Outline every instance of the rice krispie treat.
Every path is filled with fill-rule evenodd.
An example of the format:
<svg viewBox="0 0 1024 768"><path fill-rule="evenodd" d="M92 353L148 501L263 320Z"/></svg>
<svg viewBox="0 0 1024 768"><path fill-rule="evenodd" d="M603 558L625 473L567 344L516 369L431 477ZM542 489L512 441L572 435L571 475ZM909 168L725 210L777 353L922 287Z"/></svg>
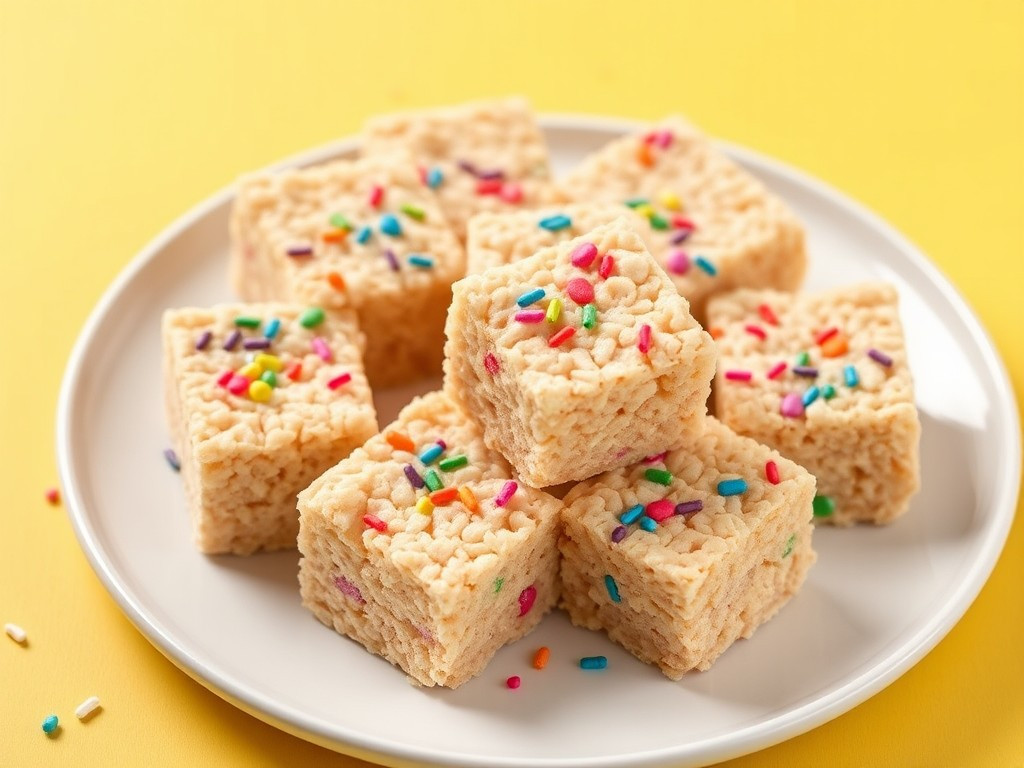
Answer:
<svg viewBox="0 0 1024 768"><path fill-rule="evenodd" d="M168 422L179 461L192 522L195 545L202 553L243 553L294 547L299 526L294 502L299 491L378 431L376 414L361 361L362 336L350 309L327 314L320 309L280 304L249 304L168 310L163 318L165 401Z"/></svg>
<svg viewBox="0 0 1024 768"><path fill-rule="evenodd" d="M688 312L688 306L624 218L542 251L529 258L456 282L446 330L445 388L482 426L486 443L506 457L528 485L542 487L585 478L679 444L689 432L702 430L714 364L714 343Z"/></svg>
<svg viewBox="0 0 1024 768"><path fill-rule="evenodd" d="M365 366L374 387L392 385L440 372L444 322L452 282L465 274L464 250L439 209L435 195L421 184L412 161L398 157L376 157L353 161L345 160L311 168L253 175L241 181L232 212L232 282L237 294L248 300L286 300L331 309L354 308L366 337Z"/></svg>
<svg viewBox="0 0 1024 768"><path fill-rule="evenodd" d="M888 523L903 513L919 487L919 422L898 311L896 291L889 285L880 283L852 286L815 295L793 295L770 291L745 290L714 298L707 313L718 342L720 360L716 383L716 407L719 418L739 432L774 447L816 475L820 497L815 502L816 520L846 526L855 522Z"/></svg>
<svg viewBox="0 0 1024 768"><path fill-rule="evenodd" d="M583 161L559 183L564 196L577 201L612 201L629 206L647 217L655 233L648 243L654 255L670 274L680 293L690 301L693 314L701 320L708 296L739 287L764 287L795 291L801 285L807 268L803 227L786 206L761 183L715 148L706 137L681 117L670 117L650 129L617 139Z"/></svg>
<svg viewBox="0 0 1024 768"><path fill-rule="evenodd" d="M490 267L508 264L531 256L541 249L582 235L600 226L625 216L644 242L649 242L653 231L647 219L616 203L576 203L536 210L478 214L469 220L466 242L468 274L479 273Z"/></svg>
<svg viewBox="0 0 1024 768"><path fill-rule="evenodd" d="M482 671L500 647L527 634L558 599L557 521L560 503L551 496L516 483L506 460L484 446L478 429L440 392L421 397L405 408L395 422L299 494L302 602L319 620L403 669L416 684L457 687Z"/></svg>
<svg viewBox="0 0 1024 768"><path fill-rule="evenodd" d="M645 662L656 664L669 678L678 679L690 669L706 670L736 639L750 637L759 625L771 618L800 588L816 556L811 547L814 479L805 469L710 418L702 436L689 439L681 449L649 457L638 465L609 472L578 485L566 496L562 516L562 604L575 625L607 631L609 637Z"/></svg>
<svg viewBox="0 0 1024 768"><path fill-rule="evenodd" d="M551 199L550 172L546 145L528 103L521 99L511 99L477 102L456 106L374 117L367 121L364 132L364 152L368 155L398 151L409 152L420 166L423 182L437 192L444 212L462 239L466 235L466 221L480 211L506 211L535 206Z"/></svg>

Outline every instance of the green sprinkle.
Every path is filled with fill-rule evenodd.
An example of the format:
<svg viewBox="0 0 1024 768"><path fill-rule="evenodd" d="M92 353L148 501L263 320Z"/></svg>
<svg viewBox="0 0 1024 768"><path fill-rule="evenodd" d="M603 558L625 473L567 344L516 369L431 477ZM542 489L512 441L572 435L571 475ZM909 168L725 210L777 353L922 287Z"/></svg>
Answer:
<svg viewBox="0 0 1024 768"><path fill-rule="evenodd" d="M548 305L545 317L547 322L552 323L556 323L561 314L563 304L562 300L556 297L551 300Z"/></svg>
<svg viewBox="0 0 1024 768"><path fill-rule="evenodd" d="M804 351L797 356L796 363L797 366L806 366L809 364L810 360L808 352Z"/></svg>
<svg viewBox="0 0 1024 768"><path fill-rule="evenodd" d="M238 316L235 320L235 326L242 327L253 329L260 327L261 321L259 318L248 316Z"/></svg>
<svg viewBox="0 0 1024 768"><path fill-rule="evenodd" d="M796 540L796 534L792 534L787 541L782 556L784 558L788 557L792 553Z"/></svg>
<svg viewBox="0 0 1024 768"><path fill-rule="evenodd" d="M500 577L495 579L494 584L494 593L496 594L500 592L502 588L504 581L504 577Z"/></svg>
<svg viewBox="0 0 1024 768"><path fill-rule="evenodd" d="M465 466L468 464L468 458L464 455L458 455L442 459L439 463L439 468L444 471L449 472Z"/></svg>
<svg viewBox="0 0 1024 768"><path fill-rule="evenodd" d="M311 307L303 312L299 321L302 326L306 328L313 328L321 324L325 318L325 314L323 310L317 307Z"/></svg>
<svg viewBox="0 0 1024 768"><path fill-rule="evenodd" d="M267 384L272 387L277 387L277 378L275 372L271 370L266 370L261 374L260 379Z"/></svg>
<svg viewBox="0 0 1024 768"><path fill-rule="evenodd" d="M593 329L597 323L597 313L596 304L590 303L584 306L582 316L582 324L585 329Z"/></svg>
<svg viewBox="0 0 1024 768"><path fill-rule="evenodd" d="M814 497L812 504L813 514L816 517L829 517L835 512L835 503L831 497L818 495Z"/></svg>
<svg viewBox="0 0 1024 768"><path fill-rule="evenodd" d="M822 394L825 400L830 400L836 395L836 391L833 385L827 383L822 389Z"/></svg>
<svg viewBox="0 0 1024 768"><path fill-rule="evenodd" d="M635 209L641 206L649 204L649 200L645 198L633 198L625 201L625 205L633 209Z"/></svg>
<svg viewBox="0 0 1024 768"><path fill-rule="evenodd" d="M673 479L672 475L669 471L662 469L650 468L645 471L645 476L647 480L666 486L670 485Z"/></svg>
<svg viewBox="0 0 1024 768"><path fill-rule="evenodd" d="M423 221L425 218L425 212L420 208L411 204L404 204L400 206L401 212L418 221Z"/></svg>
<svg viewBox="0 0 1024 768"><path fill-rule="evenodd" d="M343 229L350 232L353 228L351 224L343 214L339 213L334 213L329 218L329 223L336 228Z"/></svg>
<svg viewBox="0 0 1024 768"><path fill-rule="evenodd" d="M432 469L427 471L424 477L425 483L431 492L437 491L445 487L436 472Z"/></svg>
<svg viewBox="0 0 1024 768"><path fill-rule="evenodd" d="M656 230L667 230L669 227L669 221L660 215L655 213L650 216L649 219L652 228Z"/></svg>

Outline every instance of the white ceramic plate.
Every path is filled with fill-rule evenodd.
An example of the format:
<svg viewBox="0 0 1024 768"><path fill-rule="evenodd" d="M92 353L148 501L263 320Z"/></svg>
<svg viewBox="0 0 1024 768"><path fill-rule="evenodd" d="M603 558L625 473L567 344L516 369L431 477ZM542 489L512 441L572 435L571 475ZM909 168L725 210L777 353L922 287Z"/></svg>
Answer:
<svg viewBox="0 0 1024 768"><path fill-rule="evenodd" d="M299 605L294 552L245 558L201 556L191 548L182 487L160 456L168 441L161 406L159 319L163 308L228 301L227 268L229 189L202 203L157 237L111 286L91 316L71 356L58 408L58 453L68 509L82 546L101 580L136 626L171 660L209 688L262 719L323 745L391 765L412 763L469 766L647 766L712 762L776 743L835 717L880 690L914 664L948 632L979 592L1001 551L1015 508L1020 462L1018 420L1009 381L990 341L958 294L918 251L879 219L815 180L745 150L726 150L789 202L807 225L812 262L809 289L873 278L888 280L898 287L922 421L922 489L906 517L884 529L818 530L814 541L820 557L800 595L750 640L737 643L709 670L673 683L597 634L574 628L557 612L527 638L501 651L482 676L456 691L414 689L400 672L319 624ZM543 121L555 164L562 170L631 125L564 116ZM354 142L347 141L306 154L284 164L310 164L353 151ZM386 393L378 402L383 425L413 393ZM595 674L576 668L581 655L607 654L609 669ZM552 663L542 672L530 668L531 652L542 644L552 648ZM512 673L523 677L521 690L507 691L503 682Z"/></svg>

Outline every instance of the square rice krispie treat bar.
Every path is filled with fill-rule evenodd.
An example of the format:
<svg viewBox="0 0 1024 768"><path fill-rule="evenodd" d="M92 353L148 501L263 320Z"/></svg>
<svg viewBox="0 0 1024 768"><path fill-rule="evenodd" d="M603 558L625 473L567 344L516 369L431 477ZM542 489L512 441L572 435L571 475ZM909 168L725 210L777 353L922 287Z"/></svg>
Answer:
<svg viewBox="0 0 1024 768"><path fill-rule="evenodd" d="M446 330L445 388L482 426L486 443L505 456L528 485L542 487L585 478L679 444L689 432L702 430L714 364L714 343L688 312L688 306L624 218L542 251L529 258L456 282Z"/></svg>
<svg viewBox="0 0 1024 768"><path fill-rule="evenodd" d="M369 155L399 151L409 152L421 169L423 182L437 192L444 212L461 238L465 237L466 223L474 214L484 211L504 211L536 206L551 199L550 171L546 144L528 103L524 99L512 98L503 100L484 101L443 108L374 117L366 123L364 131L364 152Z"/></svg>
<svg viewBox="0 0 1024 768"><path fill-rule="evenodd" d="M816 475L820 497L815 502L816 520L845 526L855 522L888 523L903 513L919 487L919 447L920 427L898 311L898 296L891 286L882 283L857 285L814 295L793 295L770 291L743 290L713 299L707 314L718 339L720 360L716 383L716 407L719 418L739 432L774 447Z"/></svg>
<svg viewBox="0 0 1024 768"><path fill-rule="evenodd" d="M246 300L284 300L331 309L353 308L367 340L364 365L374 387L397 384L440 372L444 321L452 282L465 274L464 250L439 209L435 195L421 184L415 167L406 157L376 157L353 161L345 160L315 167L254 175L241 180L231 217L232 247L231 277L235 291Z"/></svg>
<svg viewBox="0 0 1024 768"><path fill-rule="evenodd" d="M616 203L575 203L536 210L478 214L469 221L466 240L467 260L467 273L472 274L481 272L488 268L512 263L531 256L541 249L577 237L624 216L645 242L649 241L653 232L647 219Z"/></svg>
<svg viewBox="0 0 1024 768"><path fill-rule="evenodd" d="M319 309L280 304L250 304L168 310L163 317L164 380L166 413L185 486L196 548L205 553L245 553L295 547L297 530L296 495L312 481L377 432L376 414L360 358L364 340L350 309L328 314Z"/></svg>
<svg viewBox="0 0 1024 768"><path fill-rule="evenodd" d="M636 466L609 472L578 485L565 497L562 519L562 604L575 625L607 631L609 637L646 662L656 664L669 678L678 679L690 669L706 670L736 639L750 637L759 625L771 618L800 588L816 556L811 547L814 479L807 471L768 448L735 433L709 416L707 430L679 449L649 457Z"/></svg>
<svg viewBox="0 0 1024 768"><path fill-rule="evenodd" d="M485 447L477 428L440 392L412 401L393 423L300 494L300 584L303 603L325 624L403 669L416 684L456 687L480 673L500 647L527 634L558 599L558 500L515 482L505 459Z"/></svg>
<svg viewBox="0 0 1024 768"><path fill-rule="evenodd" d="M803 227L787 207L760 182L719 151L704 135L680 117L670 117L653 127L616 140L583 161L560 182L561 191L568 199L582 201L612 201L627 205L646 216L656 233L648 243L654 255L670 274L680 293L690 301L693 314L702 320L707 297L737 287L763 287L794 291L801 286L807 266Z"/></svg>

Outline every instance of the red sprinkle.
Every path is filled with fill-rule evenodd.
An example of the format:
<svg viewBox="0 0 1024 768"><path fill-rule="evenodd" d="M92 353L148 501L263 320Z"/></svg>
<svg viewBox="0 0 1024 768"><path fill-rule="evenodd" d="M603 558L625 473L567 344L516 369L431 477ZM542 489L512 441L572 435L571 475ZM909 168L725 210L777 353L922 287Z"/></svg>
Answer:
<svg viewBox="0 0 1024 768"><path fill-rule="evenodd" d="M454 487L443 488L428 495L432 503L437 506L443 506L448 504L455 500L458 496L458 489Z"/></svg>
<svg viewBox="0 0 1024 768"><path fill-rule="evenodd" d="M506 686L510 689L518 689L521 684L521 680L520 676L514 675L507 678L506 682Z"/></svg>
<svg viewBox="0 0 1024 768"><path fill-rule="evenodd" d="M575 334L576 328L567 326L551 336L548 341L549 347L556 348L572 337Z"/></svg>
<svg viewBox="0 0 1024 768"><path fill-rule="evenodd" d="M598 271L599 276L603 279L607 279L611 274L614 268L614 258L610 255L606 254L601 260Z"/></svg>
<svg viewBox="0 0 1024 768"><path fill-rule="evenodd" d="M302 364L298 361L291 363L285 371L285 375L290 379L294 381L300 379L302 374Z"/></svg>
<svg viewBox="0 0 1024 768"><path fill-rule="evenodd" d="M417 168L421 184L428 185L427 173L428 173L426 166L419 166Z"/></svg>
<svg viewBox="0 0 1024 768"><path fill-rule="evenodd" d="M523 201L523 191L521 185L514 183L503 183L499 195L500 199L507 203L517 204Z"/></svg>
<svg viewBox="0 0 1024 768"><path fill-rule="evenodd" d="M221 376L217 380L218 385L222 387L226 387L234 375L234 371L228 370L221 374Z"/></svg>
<svg viewBox="0 0 1024 768"><path fill-rule="evenodd" d="M585 268L589 267L598 254L598 249L593 243L587 242L583 242L573 249L570 255L570 260L573 265L578 267Z"/></svg>
<svg viewBox="0 0 1024 768"><path fill-rule="evenodd" d="M373 528L379 532L387 532L387 524L375 515L371 514L367 514L363 516L362 521L368 526Z"/></svg>
<svg viewBox="0 0 1024 768"><path fill-rule="evenodd" d="M496 375L500 370L500 364L494 353L488 352L484 355L483 362L486 371L492 376Z"/></svg>
<svg viewBox="0 0 1024 768"><path fill-rule="evenodd" d="M776 379L779 375L785 371L787 367L787 363L783 361L776 364L768 371L766 375L768 379Z"/></svg>
<svg viewBox="0 0 1024 768"><path fill-rule="evenodd" d="M753 324L749 324L745 326L745 331L757 337L762 340L766 339L767 334L761 327Z"/></svg>
<svg viewBox="0 0 1024 768"><path fill-rule="evenodd" d="M594 289L592 284L585 278L577 277L569 280L566 286L566 291L569 297L578 305L583 306L594 301Z"/></svg>
<svg viewBox="0 0 1024 768"><path fill-rule="evenodd" d="M60 500L60 494L57 488L49 488L45 493L45 498L51 505L55 505L59 504Z"/></svg>
<svg viewBox="0 0 1024 768"><path fill-rule="evenodd" d="M769 482L774 485L779 484L780 480L778 468L775 462L770 460L766 463L765 470L766 477Z"/></svg>
<svg viewBox="0 0 1024 768"><path fill-rule="evenodd" d="M758 308L758 311L762 319L769 324L774 326L778 326L779 322L776 315L769 305L765 304L761 304Z"/></svg>
<svg viewBox="0 0 1024 768"><path fill-rule="evenodd" d="M644 323L639 330L637 345L640 352L646 355L650 350L652 342L652 330L650 325Z"/></svg>
<svg viewBox="0 0 1024 768"><path fill-rule="evenodd" d="M675 506L669 499L662 499L649 503L646 508L646 512L647 516L658 522L661 522L675 514Z"/></svg>
<svg viewBox="0 0 1024 768"><path fill-rule="evenodd" d="M494 178L492 179L479 179L477 183L476 190L477 194L482 195L497 195L501 192L503 185L501 178Z"/></svg>
<svg viewBox="0 0 1024 768"><path fill-rule="evenodd" d="M642 463L647 464L659 463L659 462L663 461L667 454L667 450L658 454L654 454L646 457L642 460Z"/></svg>
<svg viewBox="0 0 1024 768"><path fill-rule="evenodd" d="M327 385L330 389L335 390L351 381L352 377L351 373L346 372L328 381Z"/></svg>
<svg viewBox="0 0 1024 768"><path fill-rule="evenodd" d="M692 220L681 215L677 214L672 217L672 227L678 229L686 229L692 231L696 229L696 227Z"/></svg>
<svg viewBox="0 0 1024 768"><path fill-rule="evenodd" d="M837 334L840 330L836 327L831 327L824 330L816 336L815 341L818 345L821 345Z"/></svg>
<svg viewBox="0 0 1024 768"><path fill-rule="evenodd" d="M250 383L249 379L244 376L234 373L227 386L228 390L233 394L240 395L248 391Z"/></svg>
<svg viewBox="0 0 1024 768"><path fill-rule="evenodd" d="M522 591L518 598L519 604L519 616L523 616L530 611L533 606L536 599L537 593L536 586L530 585Z"/></svg>
<svg viewBox="0 0 1024 768"><path fill-rule="evenodd" d="M370 191L368 200L371 207L378 208L383 200L384 190L380 185L374 185Z"/></svg>
<svg viewBox="0 0 1024 768"><path fill-rule="evenodd" d="M750 371L740 370L729 370L725 372L725 379L732 381L742 381L746 382L752 380L752 374Z"/></svg>

